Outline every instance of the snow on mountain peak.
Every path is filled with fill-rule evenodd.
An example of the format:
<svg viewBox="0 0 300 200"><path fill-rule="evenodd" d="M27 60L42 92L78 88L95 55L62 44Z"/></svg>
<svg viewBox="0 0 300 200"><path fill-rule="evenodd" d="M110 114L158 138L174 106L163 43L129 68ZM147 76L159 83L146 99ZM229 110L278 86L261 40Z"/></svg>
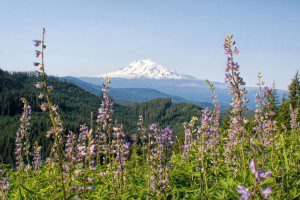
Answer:
<svg viewBox="0 0 300 200"><path fill-rule="evenodd" d="M107 77L116 78L137 79L143 78L150 79L193 79L195 78L187 75L180 74L161 65L150 59L145 59L143 60L136 60L131 63L128 65L114 72L105 74L101 74L100 77Z"/></svg>

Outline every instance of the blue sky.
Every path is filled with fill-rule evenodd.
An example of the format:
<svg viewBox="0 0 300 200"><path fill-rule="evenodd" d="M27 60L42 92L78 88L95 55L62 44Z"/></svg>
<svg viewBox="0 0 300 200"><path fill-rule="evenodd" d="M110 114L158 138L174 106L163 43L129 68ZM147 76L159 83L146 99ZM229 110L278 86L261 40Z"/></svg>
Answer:
<svg viewBox="0 0 300 200"><path fill-rule="evenodd" d="M241 66L241 73L248 85L255 86L257 70L261 70L267 83L271 84L275 80L277 88L286 89L291 79L300 67L300 1L295 0L283 1L253 1L193 1L141 0L133 1L113 0L105 1L87 0L83 1L71 0L32 1L0 0L0 65L1 69L27 71L34 70L32 64L34 57L33 39L38 39L44 26L48 29L46 37L47 43L46 61L48 73L56 75L93 76L112 71L129 64L132 60L150 58L181 73L192 75L202 79L207 78L213 81L224 81L225 57L222 46L224 38L228 33L233 33L240 51L237 60Z"/></svg>

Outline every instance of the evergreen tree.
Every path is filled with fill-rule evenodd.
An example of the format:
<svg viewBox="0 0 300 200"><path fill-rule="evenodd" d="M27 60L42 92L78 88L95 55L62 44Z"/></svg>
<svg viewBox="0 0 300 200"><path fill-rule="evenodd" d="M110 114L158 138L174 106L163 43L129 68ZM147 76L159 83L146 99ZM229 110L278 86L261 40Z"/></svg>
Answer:
<svg viewBox="0 0 300 200"><path fill-rule="evenodd" d="M290 128L290 102L285 96L285 94L282 99L281 104L278 109L277 121L279 122L279 128L281 124L282 122L289 130Z"/></svg>
<svg viewBox="0 0 300 200"><path fill-rule="evenodd" d="M291 105L291 106L293 110L297 108L297 106L299 103L299 79L298 70L294 78L289 86L289 98Z"/></svg>
<svg viewBox="0 0 300 200"><path fill-rule="evenodd" d="M279 97L275 86L275 82L273 82L272 92L270 100L271 106L270 104L270 109L274 111L275 112L275 116L273 117L276 117L280 102L279 101Z"/></svg>
<svg viewBox="0 0 300 200"><path fill-rule="evenodd" d="M291 106L290 110L291 109L295 111L296 111L296 122L300 122L300 96L300 86L299 77L299 73L298 70L294 78L289 86L289 98Z"/></svg>

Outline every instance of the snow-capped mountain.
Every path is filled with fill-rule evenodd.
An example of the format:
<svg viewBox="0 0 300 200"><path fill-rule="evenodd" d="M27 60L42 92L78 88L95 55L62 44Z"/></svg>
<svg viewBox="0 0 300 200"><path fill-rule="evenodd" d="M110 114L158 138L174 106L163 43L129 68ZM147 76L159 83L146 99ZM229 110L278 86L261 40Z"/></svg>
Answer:
<svg viewBox="0 0 300 200"><path fill-rule="evenodd" d="M149 59L145 59L147 60L138 60L134 61L125 67L124 67L117 71L105 74L101 74L100 77L120 78L131 79L173 79L180 80L197 79L191 76L180 74L161 65Z"/></svg>
<svg viewBox="0 0 300 200"><path fill-rule="evenodd" d="M122 68L114 72L100 75L101 78L97 77L79 77L80 80L96 85L101 85L105 80L103 79L107 76L111 78L111 87L117 89L122 89L126 90L134 88L139 88L139 93L143 89L153 89L168 95L183 98L190 102L211 102L211 97L210 99L211 92L204 80L198 79L192 76L180 74L163 66L162 66L151 60L137 60ZM216 82L211 82L215 85L215 90L218 96L222 106L227 108L231 101L232 97L229 93L230 89L226 83ZM248 92L247 96L249 100L248 106L253 110L255 107L255 96L258 88L247 87ZM287 92L285 91L277 90L277 94L281 97ZM122 96L138 98L137 95L130 94Z"/></svg>

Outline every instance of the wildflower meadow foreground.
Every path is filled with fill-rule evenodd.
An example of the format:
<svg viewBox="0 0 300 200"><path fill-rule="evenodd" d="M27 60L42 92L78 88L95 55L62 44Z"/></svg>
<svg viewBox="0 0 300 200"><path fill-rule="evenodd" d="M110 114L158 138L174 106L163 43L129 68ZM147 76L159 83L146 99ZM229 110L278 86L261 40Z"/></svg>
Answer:
<svg viewBox="0 0 300 200"><path fill-rule="evenodd" d="M227 122L225 128L221 128L221 106L213 84L207 80L207 85L211 90L211 97L213 104L213 109L206 108L202 110L202 115L193 117L183 124L184 132L173 132L171 126L162 127L154 122L149 126L144 124L144 117L140 116L133 135L129 137L125 132L121 121L116 121L114 117L114 105L110 97L110 78L106 77L106 81L102 86L102 95L100 107L97 113L90 113L90 124L81 124L79 133L71 132L64 134L65 124L61 119L59 107L52 102L51 90L55 90L47 81L45 58L46 45L45 40L45 29L43 29L42 39L34 40L35 52L38 61L34 62L37 79L35 86L38 91L38 97L42 102L40 106L41 110L48 113L51 121L51 129L46 132L39 132L53 142L50 152L46 159L42 159L41 152L43 146L36 141L30 141L31 111L30 102L23 97L23 113L20 120L20 125L15 137L15 166L0 164L0 196L2 200L9 199L244 199L300 199L300 180L299 171L300 163L299 138L300 134L299 111L299 99L289 104L290 115L287 121L280 121L276 116L278 110L274 105L274 88L265 85L261 73L258 73L256 101L256 108L254 113L250 114L247 109L248 98L244 80L239 71L241 66L235 61L235 56L239 53L232 35L227 35L224 44L224 48L226 56L225 79L232 95Z"/></svg>

